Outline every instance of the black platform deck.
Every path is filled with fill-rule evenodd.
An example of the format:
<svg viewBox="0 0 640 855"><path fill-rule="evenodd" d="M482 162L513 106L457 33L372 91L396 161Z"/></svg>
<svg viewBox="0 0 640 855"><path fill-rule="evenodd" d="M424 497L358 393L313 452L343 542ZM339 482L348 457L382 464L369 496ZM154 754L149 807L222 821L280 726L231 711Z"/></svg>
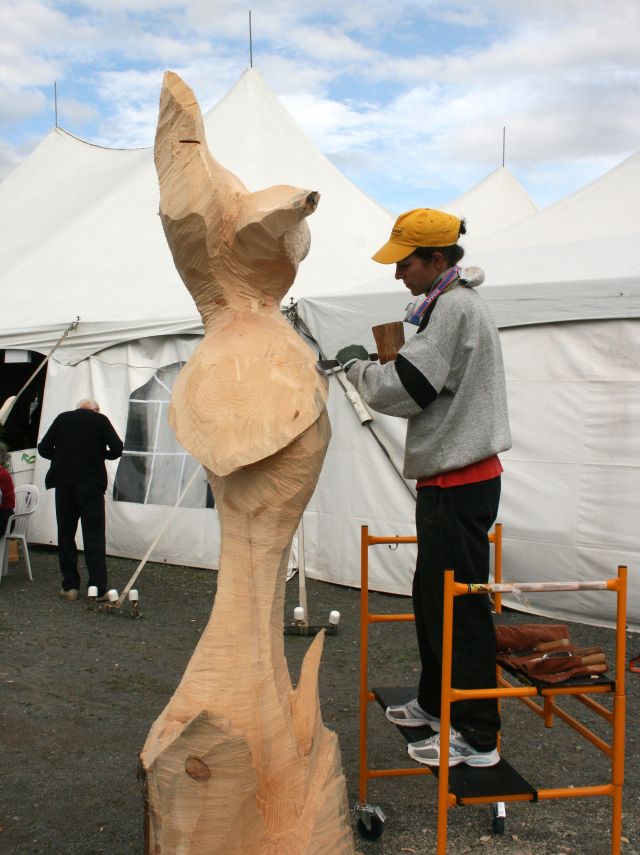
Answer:
<svg viewBox="0 0 640 855"><path fill-rule="evenodd" d="M537 801L537 792L503 757L496 766L485 768L475 768L462 764L449 768L449 790L456 798L459 804L464 804L466 798L490 798L495 795L506 796L523 796L531 801ZM377 701L385 711L388 706L402 704L417 696L417 687L383 687L372 689ZM433 735L433 731L429 727L407 728L392 725L397 728L408 742L420 741ZM439 767L430 767L431 772L437 777Z"/></svg>
<svg viewBox="0 0 640 855"><path fill-rule="evenodd" d="M614 691L615 680L607 673L574 677L559 683L554 683L534 678L522 671L499 661L498 665L523 684L537 689L538 695L543 695L545 690L554 690L560 693L564 687L576 687L585 688L606 685ZM492 614L494 625L514 625L509 613Z"/></svg>
<svg viewBox="0 0 640 855"><path fill-rule="evenodd" d="M607 673L573 677L558 683L552 683L534 678L522 671L512 667L502 662L498 662L499 666L523 684L536 688L538 695L544 695L544 691L554 690L561 693L564 688L572 688L577 687L585 689L596 686L608 686L613 692L615 681Z"/></svg>

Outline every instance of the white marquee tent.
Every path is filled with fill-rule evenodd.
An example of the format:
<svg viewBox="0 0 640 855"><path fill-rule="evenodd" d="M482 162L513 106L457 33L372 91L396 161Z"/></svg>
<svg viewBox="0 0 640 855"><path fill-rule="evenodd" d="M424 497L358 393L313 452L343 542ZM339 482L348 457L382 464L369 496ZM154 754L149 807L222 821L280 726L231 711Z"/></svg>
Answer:
<svg viewBox="0 0 640 855"><path fill-rule="evenodd" d="M96 397L128 443L130 471L145 473L134 497L117 464L110 464L108 547L110 553L140 558L161 527L194 465L167 434L166 410L171 378L193 349L202 328L192 302L174 270L157 215L158 194L151 150L107 151L54 129L25 163L0 185L0 228L13 238L0 247L0 283L7 300L0 347L47 352L76 314L82 321L49 363L41 429L46 429L56 413L85 396ZM292 290L299 312L327 355L375 323L401 317L408 298L389 277L374 279L382 269L368 259L372 250L386 239L393 217L354 187L315 149L252 68L204 119L212 153L252 190L280 182L320 190L320 207L310 220L312 247ZM366 523L383 533L413 534L413 500L410 489L392 468L371 431L362 427L334 377L330 399L333 438L317 491L305 516L305 551L308 573L319 578L357 586L359 524ZM518 250L518 222L545 223L509 172L501 168L447 208L468 217L471 234L486 242L494 229ZM511 402L516 446L505 458L505 519L510 557L505 570L530 579L530 564L522 562L532 538L517 505L530 491L535 466L517 475L518 454L533 454L529 445L543 426L553 439L562 429L563 410L550 412L550 419L529 423L529 408ZM217 515L204 506L205 483L202 475L151 556L158 561L216 567L218 542ZM567 324L527 329L524 338L508 325L503 334L512 396L526 400L526 372L556 334L562 359L570 361L578 328ZM403 555L382 551L372 558L372 586L406 594L414 560L409 548ZM398 468L402 465L399 424L377 416L372 426ZM38 542L56 542L52 495L45 494L31 532ZM519 298L533 278L503 279L483 285L485 295L506 293L493 302L497 309L510 303L509 288ZM568 560L577 543L566 532L571 523L563 517L550 530L558 534ZM543 490L526 514L534 521L550 508ZM634 297L625 285L619 318L631 317ZM554 461L575 450L568 439L556 445ZM42 487L47 463L37 459L34 480ZM593 618L595 613L589 604L575 606L575 613ZM548 378L533 371L537 383L548 391ZM541 529L540 539L554 546L548 527ZM549 578L556 570L536 570L536 577ZM527 323L518 304L516 324ZM122 499L111 500L113 482ZM591 331L586 343L592 348L596 340ZM493 247L486 259L499 257Z"/></svg>

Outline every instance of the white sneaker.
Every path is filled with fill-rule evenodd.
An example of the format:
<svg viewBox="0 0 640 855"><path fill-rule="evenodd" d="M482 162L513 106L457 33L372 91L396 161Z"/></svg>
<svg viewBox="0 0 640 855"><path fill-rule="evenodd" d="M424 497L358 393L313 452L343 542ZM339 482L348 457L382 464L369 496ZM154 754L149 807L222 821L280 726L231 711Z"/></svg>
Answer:
<svg viewBox="0 0 640 855"><path fill-rule="evenodd" d="M388 720L397 725L403 727L421 727L428 726L436 733L440 731L440 720L423 710L419 704L417 699L412 699L405 704L387 707L385 715Z"/></svg>
<svg viewBox="0 0 640 855"><path fill-rule="evenodd" d="M458 732L452 729L450 734L449 753L449 767L455 766L463 763L472 767L489 767L497 765L500 761L499 753L496 748L486 752L479 751L468 744ZM408 745L408 755L421 764L431 766L440 766L440 733L432 737Z"/></svg>

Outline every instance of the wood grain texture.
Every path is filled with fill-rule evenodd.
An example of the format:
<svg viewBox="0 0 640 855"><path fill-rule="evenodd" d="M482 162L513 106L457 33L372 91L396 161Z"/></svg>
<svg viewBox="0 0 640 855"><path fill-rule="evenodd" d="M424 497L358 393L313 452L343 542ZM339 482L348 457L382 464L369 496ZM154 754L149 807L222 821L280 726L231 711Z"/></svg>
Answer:
<svg viewBox="0 0 640 855"><path fill-rule="evenodd" d="M372 331L376 345L379 360L381 364L395 360L398 352L405 343L404 328L403 322L391 322L374 326L372 327Z"/></svg>
<svg viewBox="0 0 640 855"><path fill-rule="evenodd" d="M232 852L238 855L344 855L355 852L337 738L322 724L317 684L324 635L318 635L307 652L296 690L292 686L284 653L283 625L285 582L290 545L304 509L315 488L331 434L326 409L327 383L315 368L315 355L282 318L280 303L310 245L307 217L318 204L318 193L284 185L250 194L238 179L214 160L207 148L200 111L193 93L176 74L165 74L154 153L160 186L160 215L174 261L204 320L205 336L173 387L170 421L179 440L208 470L221 526L221 552L217 591L212 615L174 696L152 727L140 757L147 776L150 821L148 851L154 855L200 855Z"/></svg>

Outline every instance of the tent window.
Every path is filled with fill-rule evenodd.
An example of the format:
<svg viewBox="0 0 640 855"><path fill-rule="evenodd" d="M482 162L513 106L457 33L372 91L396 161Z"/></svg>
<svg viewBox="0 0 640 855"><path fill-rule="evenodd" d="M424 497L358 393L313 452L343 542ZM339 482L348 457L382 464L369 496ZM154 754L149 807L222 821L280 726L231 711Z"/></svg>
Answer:
<svg viewBox="0 0 640 855"><path fill-rule="evenodd" d="M113 493L114 500L137 503L174 506L196 469L202 469L202 477L197 477L181 503L181 507L214 507L213 497L203 468L185 450L177 441L168 423L168 411L172 386L184 361L160 368L149 381L131 393L123 454L118 466Z"/></svg>

